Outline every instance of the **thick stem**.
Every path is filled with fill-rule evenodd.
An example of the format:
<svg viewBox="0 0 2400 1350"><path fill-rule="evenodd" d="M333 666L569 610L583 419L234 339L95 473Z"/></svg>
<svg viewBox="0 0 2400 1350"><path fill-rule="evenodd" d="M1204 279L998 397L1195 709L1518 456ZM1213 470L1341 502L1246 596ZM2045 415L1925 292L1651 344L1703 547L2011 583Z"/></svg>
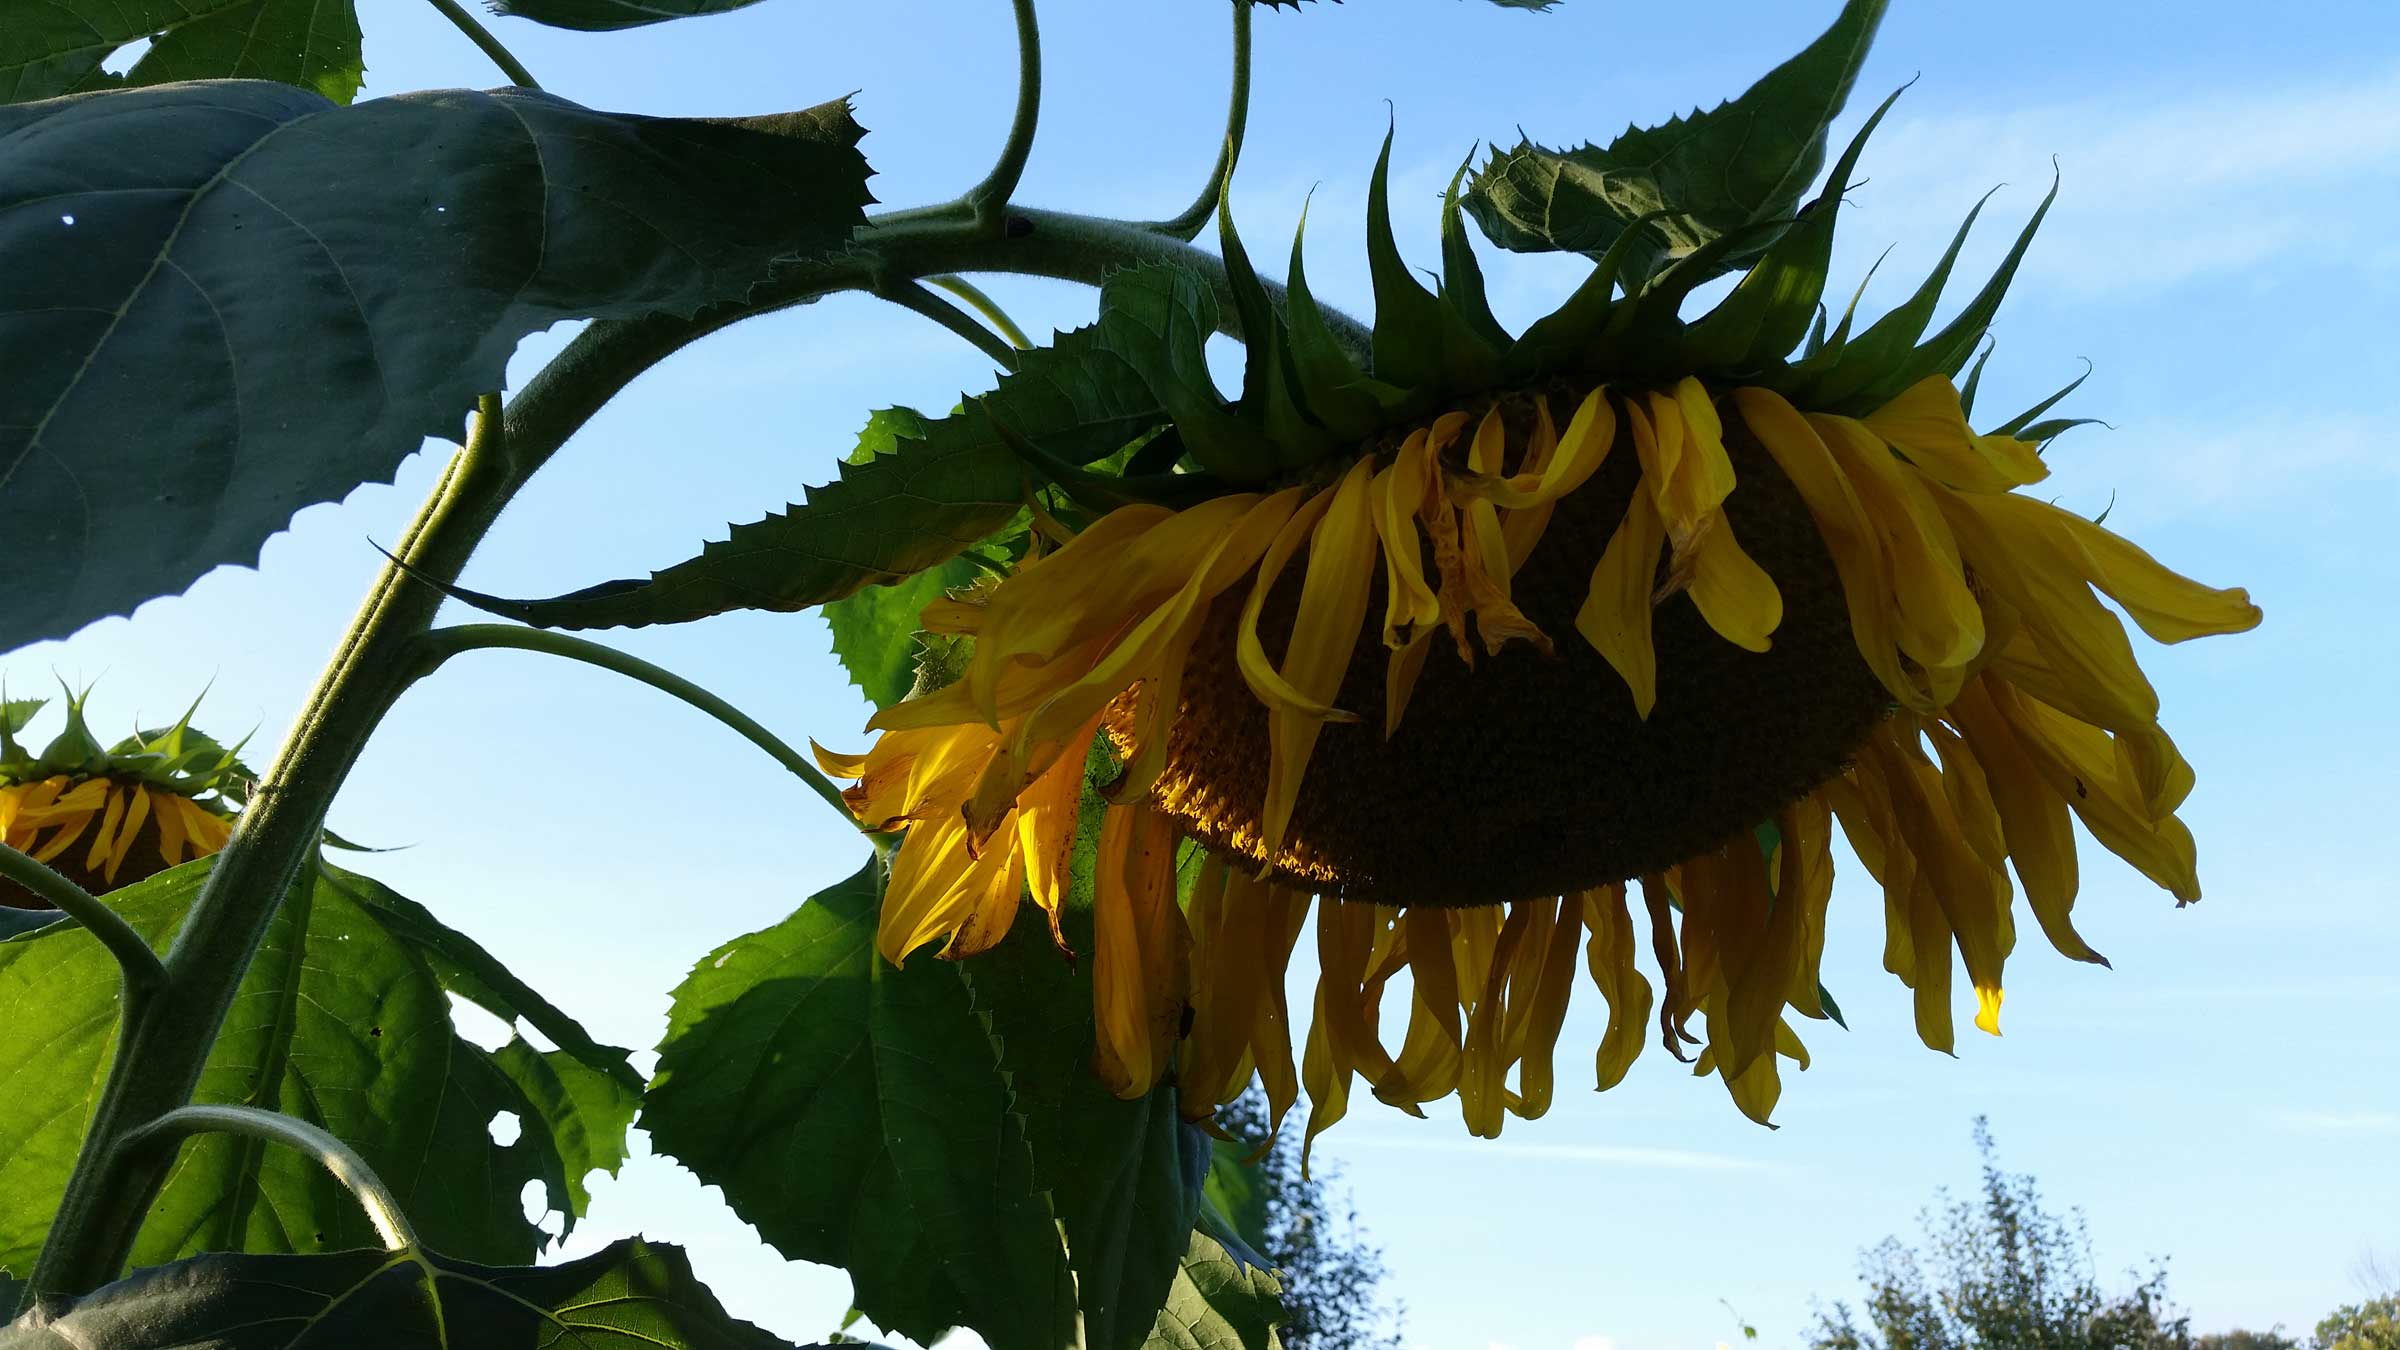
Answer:
<svg viewBox="0 0 2400 1350"><path fill-rule="evenodd" d="M279 1113L250 1107L222 1105L180 1107L125 1135L122 1147L126 1153L157 1151L169 1162L175 1150L169 1146L197 1133L228 1133L262 1140L304 1153L319 1163L359 1201L389 1251L399 1252L417 1247L418 1240L396 1195L359 1154L321 1128Z"/></svg>
<svg viewBox="0 0 2400 1350"><path fill-rule="evenodd" d="M414 644L419 660L416 679L429 675L453 656L470 650L509 649L536 652L585 663L638 681L695 707L739 734L801 780L851 824L856 821L839 788L805 756L719 696L669 670L601 644L561 632L496 624L471 624L443 628L421 635Z"/></svg>
<svg viewBox="0 0 2400 1350"><path fill-rule="evenodd" d="M287 890L317 847L324 813L377 724L407 683L410 641L428 627L442 597L394 565L384 569L304 707L282 751L258 787L165 958L167 978L139 1019L129 1019L48 1240L30 1278L35 1293L79 1294L116 1279L172 1162L154 1151L122 1150L122 1139L187 1104L236 989ZM510 452L496 399L486 398L474 432L401 542L397 556L419 573L453 580L501 508L557 442Z"/></svg>
<svg viewBox="0 0 2400 1350"><path fill-rule="evenodd" d="M1193 203L1176 216L1148 224L1143 227L1184 241L1192 240L1215 214L1226 182L1237 162L1245 135L1251 76L1251 0L1233 0L1232 64L1227 122L1214 168Z"/></svg>
<svg viewBox="0 0 2400 1350"><path fill-rule="evenodd" d="M492 34L456 0L429 0L432 5L489 57L516 86L538 90L541 86L525 66Z"/></svg>
<svg viewBox="0 0 2400 1350"><path fill-rule="evenodd" d="M125 982L127 1016L133 1016L143 1002L165 979L165 968L150 946L115 910L62 875L15 848L0 843L0 876L24 887L92 932L116 956Z"/></svg>

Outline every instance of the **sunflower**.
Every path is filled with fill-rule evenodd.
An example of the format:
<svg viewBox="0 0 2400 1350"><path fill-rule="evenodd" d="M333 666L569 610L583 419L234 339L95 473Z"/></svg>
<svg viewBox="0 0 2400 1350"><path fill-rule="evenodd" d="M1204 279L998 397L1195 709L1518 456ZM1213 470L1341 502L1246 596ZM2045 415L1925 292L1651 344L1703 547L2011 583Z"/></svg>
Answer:
<svg viewBox="0 0 2400 1350"><path fill-rule="evenodd" d="M1332 345L1294 253L1288 305L1269 306L1223 213L1220 236L1252 343L1242 401L1230 407L1167 403L1187 452L1177 501L1122 501L989 586L930 606L923 627L973 643L959 679L878 712L866 755L824 755L864 827L906 832L891 865L878 945L896 963L930 942L959 959L997 943L1027 894L1058 929L1087 761L1104 765L1106 807L1092 868L1095 1070L1123 1096L1175 1072L1186 1116L1203 1121L1256 1077L1278 1122L1306 1089L1311 1137L1345 1115L1354 1085L1407 1112L1453 1094L1476 1135L1548 1109L1556 1044L1581 966L1609 1008L1595 1076L1613 1086L1653 1034L1763 1123L1780 1094L1780 1060L1808 1064L1792 1019L1839 1016L1820 984L1837 827L1884 895L1885 966L1913 991L1920 1039L1950 1051L1954 970L1963 964L1981 1029L1997 1034L2019 890L2048 943L2070 959L2106 964L2075 930L2075 822L2183 903L2199 898L2193 838L2174 814L2194 784L2110 600L2158 642L2251 629L2261 617L2244 592L2191 582L2099 524L2036 497L2053 399L1988 433L1970 425L1972 381L1956 382L2042 213L1964 315L1924 335L1949 262L1905 307L1857 333L1818 310L1833 225L1864 130L1811 203L1706 316L1684 320L1680 303L1732 246L1712 243L1618 295L1619 248L1561 310L1515 337L1491 321L1452 191L1444 206L1445 285L1425 291L1393 251L1379 162L1367 231L1378 296L1371 366ZM1284 974L1312 914L1317 987L1297 1064Z"/></svg>
<svg viewBox="0 0 2400 1350"><path fill-rule="evenodd" d="M28 753L14 738L46 704L41 699L0 702L0 842L27 854L95 895L124 887L191 859L211 855L226 845L247 774L231 749L189 726L189 712L171 728L138 733L104 749L85 723L83 697L67 698L67 726L39 756ZM0 904L23 908L48 908L47 902L11 882L0 880Z"/></svg>

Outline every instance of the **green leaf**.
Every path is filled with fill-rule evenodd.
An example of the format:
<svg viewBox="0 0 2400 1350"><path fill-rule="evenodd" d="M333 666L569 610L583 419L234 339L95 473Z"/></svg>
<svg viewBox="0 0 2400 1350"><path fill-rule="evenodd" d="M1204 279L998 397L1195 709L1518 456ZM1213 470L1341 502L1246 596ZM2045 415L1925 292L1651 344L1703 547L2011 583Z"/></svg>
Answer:
<svg viewBox="0 0 2400 1350"><path fill-rule="evenodd" d="M927 423L923 439L901 438L895 452L845 467L836 481L812 490L805 503L731 529L728 540L706 544L699 555L641 580L621 580L542 600L513 600L454 590L456 597L494 613L539 626L582 629L686 622L739 609L797 611L852 595L869 585L891 583L936 566L1003 527L1021 509L1030 472L991 421L996 413L1014 433L1070 463L1087 463L1121 448L1165 419L1158 401L1133 368L1107 350L1093 327L1055 335L1052 346L1023 352L1021 368L957 414Z"/></svg>
<svg viewBox="0 0 2400 1350"><path fill-rule="evenodd" d="M362 83L364 70L360 26L352 0L63 0L0 0L0 103L24 102L97 89L145 86L179 81L231 78L270 80L311 90L336 103L349 104ZM122 47L146 39L150 45L122 76L104 72L101 65Z"/></svg>
<svg viewBox="0 0 2400 1350"><path fill-rule="evenodd" d="M1255 1252L1267 1247L1267 1192L1260 1182L1257 1169L1248 1162L1252 1147L1242 1140L1212 1139L1210 1166L1204 1186L1204 1199L1239 1240Z"/></svg>
<svg viewBox="0 0 2400 1350"><path fill-rule="evenodd" d="M630 1237L576 1261L540 1268L482 1265L431 1254L364 1250L317 1256L207 1255L141 1271L76 1300L47 1299L0 1333L0 1350L181 1350L204 1346L211 1350L511 1350L538 1345L588 1350L792 1350L789 1343L729 1314L694 1274L682 1249Z"/></svg>
<svg viewBox="0 0 2400 1350"><path fill-rule="evenodd" d="M296 510L386 478L429 436L456 438L477 395L500 388L516 340L566 318L682 313L745 295L777 257L841 247L864 214L866 166L845 104L737 124L605 114L533 91L421 92L338 109L314 93L257 81L166 86L0 108L0 274L11 278L0 334L0 524L15 570L0 603L0 650L55 636L184 586L218 563L249 562Z"/></svg>
<svg viewBox="0 0 2400 1350"><path fill-rule="evenodd" d="M999 946L959 966L990 1028L1032 1151L1035 1184L1050 1189L1081 1293L1087 1344L1094 1350L1127 1350L1142 1343L1174 1281L1199 1210L1198 1177L1206 1143L1181 1125L1171 1078L1137 1101L1118 1100L1091 1070L1094 1023L1091 961L1066 962L1054 948L1044 918L1030 905L1021 908L1013 931ZM1091 876L1105 803L1089 784L1115 775L1106 747L1096 745L1083 797L1070 888L1061 913L1061 933L1077 952L1093 951Z"/></svg>
<svg viewBox="0 0 2400 1350"><path fill-rule="evenodd" d="M542 1181L571 1223L584 1171L620 1157L629 1090L570 1057L546 1061L562 1086L551 1090L529 1064L530 1047L489 1054L454 1035L442 984L414 947L340 886L316 877L295 886L270 927L207 1061L195 1100L272 1108L324 1127L353 1147L390 1183L428 1240L482 1260L531 1260L544 1235L525 1219L519 1197L528 1181ZM0 1268L27 1270L62 1190L115 1047L117 976L112 959L79 928L60 925L0 942L0 1094L10 1105L0 1116ZM157 1264L205 1250L314 1253L374 1242L374 1234L348 1193L311 1160L240 1137L208 1136L188 1142L136 1245L135 1265ZM108 902L154 945L164 949L210 871L203 859L111 894ZM523 1129L513 1145L494 1146L488 1128L501 1111L516 1114Z"/></svg>
<svg viewBox="0 0 2400 1350"><path fill-rule="evenodd" d="M1193 1232L1164 1307L1158 1313L1146 1344L1156 1350L1272 1350L1278 1343L1273 1330L1283 1317L1279 1284L1268 1272L1235 1259L1225 1248L1204 1233Z"/></svg>
<svg viewBox="0 0 2400 1350"><path fill-rule="evenodd" d="M1824 164L1828 128L1841 110L1886 7L1886 0L1847 0L1839 17L1820 37L1734 100L1646 129L1630 129L1607 145L1560 151L1525 141L1512 151L1494 153L1469 190L1466 207L1496 245L1517 252L1576 251L1598 258L1645 213L1658 212L1627 259L1626 275L1637 282L1710 241L1739 230L1789 218ZM1718 260L1718 272L1746 265L1774 241L1768 232Z"/></svg>
<svg viewBox="0 0 2400 1350"><path fill-rule="evenodd" d="M843 1266L852 1274L857 1306L879 1324L928 1344L957 1322L973 1327L996 1350L1051 1350L1072 1338L1074 1299L1050 1201L1032 1182L1023 1124L1010 1110L1010 1088L956 966L923 951L901 970L875 953L881 865L872 858L856 876L814 897L779 925L733 940L701 962L678 990L642 1122L658 1148L722 1191L737 1214L787 1257Z"/></svg>
<svg viewBox="0 0 2400 1350"><path fill-rule="evenodd" d="M823 606L833 653L857 688L880 709L902 700L915 688L923 645L919 618L924 607L953 589L969 586L984 570L964 555L888 584L868 586ZM874 411L846 463L856 466L897 450L903 439L922 440L928 433L927 419L913 408L895 407Z"/></svg>
<svg viewBox="0 0 2400 1350"><path fill-rule="evenodd" d="M1176 425L1188 453L1208 470L1237 482L1259 482L1276 466L1271 449L1227 406L1208 369L1205 350L1207 340L1216 330L1219 311L1214 292L1195 272L1173 263L1147 263L1112 273L1103 285L1097 331L1099 345L1138 372Z"/></svg>
<svg viewBox="0 0 2400 1350"><path fill-rule="evenodd" d="M496 14L528 19L554 27L588 31L613 31L683 18L719 14L746 7L757 0L492 0L491 7Z"/></svg>

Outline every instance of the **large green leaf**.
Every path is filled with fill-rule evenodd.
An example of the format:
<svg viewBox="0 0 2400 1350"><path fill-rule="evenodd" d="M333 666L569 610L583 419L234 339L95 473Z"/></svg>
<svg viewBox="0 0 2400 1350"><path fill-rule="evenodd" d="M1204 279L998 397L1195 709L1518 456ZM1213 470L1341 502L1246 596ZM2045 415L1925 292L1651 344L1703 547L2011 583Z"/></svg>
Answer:
<svg viewBox="0 0 2400 1350"><path fill-rule="evenodd" d="M94 89L225 78L270 80L309 89L336 103L350 103L365 73L355 0L0 0L0 103L24 102ZM121 77L101 71L102 63L121 48L146 38L151 44Z"/></svg>
<svg viewBox="0 0 2400 1350"><path fill-rule="evenodd" d="M1166 417L1135 369L1110 351L1095 326L1055 335L1053 345L1024 352L1021 368L957 413L925 424L923 437L902 437L893 453L842 468L839 479L809 492L806 502L730 530L727 540L706 544L698 556L642 579L614 581L563 596L525 602L460 592L460 598L497 614L544 627L591 628L685 622L738 609L797 611L843 598L868 586L896 582L946 561L1006 524L1021 509L1030 477L1015 444L1032 443L1064 463L1086 463L1118 450Z"/></svg>
<svg viewBox="0 0 2400 1350"><path fill-rule="evenodd" d="M491 7L498 14L529 19L551 26L586 31L606 31L637 27L675 19L718 14L746 7L758 0L492 0Z"/></svg>
<svg viewBox="0 0 2400 1350"><path fill-rule="evenodd" d="M442 984L413 946L333 880L313 877L293 887L245 978L199 1083L196 1100L276 1109L324 1127L354 1147L392 1185L429 1241L480 1260L530 1260L544 1235L525 1219L519 1197L528 1181L541 1181L569 1222L580 1207L583 1171L617 1165L634 1094L621 1082L560 1051L542 1055L518 1041L491 1055L454 1035ZM79 927L58 926L0 942L0 1101L0 1268L27 1269L66 1180L116 1044L116 967ZM310 1160L245 1138L218 1135L188 1142L137 1243L135 1264L156 1264L205 1250L320 1253L374 1241L353 1199ZM169 941L210 869L203 859L111 894L108 902L157 947ZM505 1148L492 1143L490 1124L503 1111L519 1117L520 1136Z"/></svg>
<svg viewBox="0 0 2400 1350"><path fill-rule="evenodd" d="M1007 940L962 966L978 1011L988 1020L1033 1152L1036 1183L1051 1190L1081 1294L1087 1344L1095 1350L1127 1350L1142 1343L1174 1281L1197 1218L1208 1140L1181 1125L1171 1078L1137 1101L1118 1100L1090 1070L1094 1028L1091 961L1065 962L1052 944L1044 917L1028 904ZM1086 788L1070 891L1061 916L1062 933L1077 952L1092 952L1091 881L1103 802Z"/></svg>
<svg viewBox="0 0 2400 1350"><path fill-rule="evenodd" d="M659 1150L689 1166L785 1256L844 1266L853 1278L856 1306L878 1323L928 1344L955 1323L974 1327L995 1350L1047 1350L1073 1339L1074 1297L1051 1203L1032 1180L1023 1122L1010 1109L1010 1086L956 967L925 951L897 970L875 953L881 863L872 859L856 876L812 898L786 921L719 947L677 990L658 1070L641 1119Z"/></svg>
<svg viewBox="0 0 2400 1350"><path fill-rule="evenodd" d="M421 1350L518 1350L535 1345L577 1350L790 1350L789 1343L730 1315L694 1274L682 1250L633 1237L578 1260L541 1268L480 1265L433 1255L362 1250L315 1256L206 1255L146 1270L76 1300L46 1300L0 1332L0 1350Z"/></svg>
<svg viewBox="0 0 2400 1350"><path fill-rule="evenodd" d="M1628 288L1713 240L1790 217L1824 163L1828 129L1841 111L1888 0L1846 0L1839 17L1819 38L1734 100L1646 129L1629 129L1607 145L1555 151L1527 140L1511 151L1497 152L1475 177L1464 204L1493 243L1518 252L1577 251L1597 259L1628 229L1643 229L1624 261ZM1716 259L1715 272L1737 269L1766 250L1775 234L1766 229Z"/></svg>
<svg viewBox="0 0 2400 1350"><path fill-rule="evenodd" d="M923 644L919 618L924 607L952 589L970 585L982 570L962 556L885 585L871 585L823 606L833 653L860 691L879 708L905 699L915 686ZM873 411L847 464L863 464L897 451L903 438L924 439L929 421L917 410L902 406Z"/></svg>
<svg viewBox="0 0 2400 1350"><path fill-rule="evenodd" d="M1279 1284L1268 1272L1240 1261L1206 1234L1194 1232L1165 1303L1157 1315L1147 1343L1154 1350L1274 1350L1278 1343L1273 1330L1283 1317Z"/></svg>
<svg viewBox="0 0 2400 1350"><path fill-rule="evenodd" d="M0 597L0 652L182 588L215 564L250 560L296 510L388 476L428 436L456 438L477 395L498 388L515 341L562 319L682 312L745 295L778 256L840 246L864 215L866 166L845 104L737 124L604 114L531 91L415 93L339 109L312 92L261 82L205 82L0 107L0 275L8 278L0 344L0 537L8 541L12 583Z"/></svg>

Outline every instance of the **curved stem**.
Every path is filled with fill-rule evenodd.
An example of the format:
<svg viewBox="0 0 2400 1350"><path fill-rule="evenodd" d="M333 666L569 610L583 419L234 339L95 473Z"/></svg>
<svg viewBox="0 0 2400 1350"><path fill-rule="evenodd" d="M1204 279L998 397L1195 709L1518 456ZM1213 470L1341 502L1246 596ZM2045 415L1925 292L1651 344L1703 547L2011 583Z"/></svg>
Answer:
<svg viewBox="0 0 2400 1350"><path fill-rule="evenodd" d="M1042 76L1039 32L1034 0L1012 0L1019 51L1019 79L1017 97L1011 124L997 162L984 179L966 193L964 201L972 210L976 226L987 233L1001 229L1002 214L1020 181L1030 156L1038 120Z"/></svg>
<svg viewBox="0 0 2400 1350"><path fill-rule="evenodd" d="M430 0L431 4L488 56L516 86L537 90L541 87L535 78L515 56L456 0Z"/></svg>
<svg viewBox="0 0 2400 1350"><path fill-rule="evenodd" d="M128 1151L151 1149L202 1133L236 1134L284 1146L308 1155L320 1164L358 1200L390 1252L414 1249L419 1243L397 1197L361 1156L327 1131L293 1117L256 1108L231 1105L189 1105L172 1110L124 1136L121 1148Z"/></svg>
<svg viewBox="0 0 2400 1350"><path fill-rule="evenodd" d="M412 644L418 660L412 679L427 677L453 656L471 650L510 649L536 652L581 662L622 675L672 696L705 713L742 736L804 782L839 813L847 824L857 822L839 788L805 756L717 695L671 671L628 654L564 632L494 624L466 624L438 629L419 635Z"/></svg>
<svg viewBox="0 0 2400 1350"><path fill-rule="evenodd" d="M934 295L923 285L913 281L902 281L880 287L874 293L878 298L924 316L974 345L1005 370L1015 371L1019 359L1017 349L990 330L978 324L964 312Z"/></svg>
<svg viewBox="0 0 2400 1350"><path fill-rule="evenodd" d="M115 956L123 972L127 995L126 1021L132 1021L138 1004L166 979L166 969L149 944L116 911L72 881L18 849L0 843L0 875L35 894L92 932Z"/></svg>
<svg viewBox="0 0 2400 1350"><path fill-rule="evenodd" d="M1147 229L1185 241L1193 240L1215 213L1226 182L1240 153L1245 135L1250 86L1252 0L1232 0L1233 26L1231 87L1225 133L1210 177L1191 205L1174 217L1144 225Z"/></svg>
<svg viewBox="0 0 2400 1350"><path fill-rule="evenodd" d="M1016 349L1026 349L1034 345L1024 331L1003 308L984 291L962 277L944 274L922 278L925 285L948 292L962 300L991 324Z"/></svg>

